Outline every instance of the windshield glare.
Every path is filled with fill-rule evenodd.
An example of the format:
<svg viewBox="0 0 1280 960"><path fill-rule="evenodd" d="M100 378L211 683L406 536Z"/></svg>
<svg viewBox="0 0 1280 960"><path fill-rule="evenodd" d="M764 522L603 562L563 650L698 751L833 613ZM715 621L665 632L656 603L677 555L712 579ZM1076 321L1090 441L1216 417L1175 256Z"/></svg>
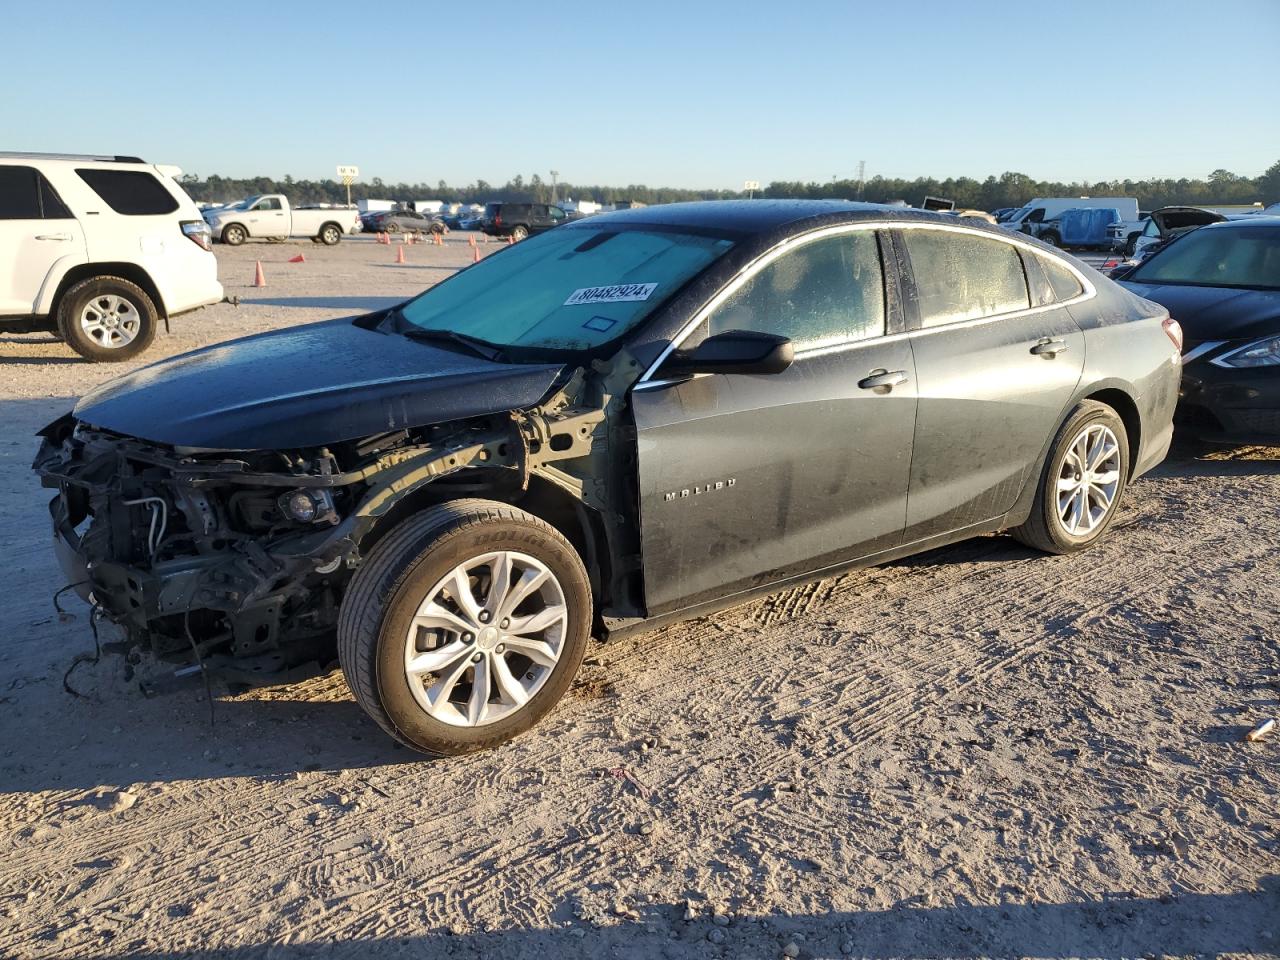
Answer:
<svg viewBox="0 0 1280 960"><path fill-rule="evenodd" d="M1128 279L1139 282L1272 289L1280 289L1280 229L1260 226L1218 229L1204 227L1186 235L1145 262Z"/></svg>
<svg viewBox="0 0 1280 960"><path fill-rule="evenodd" d="M424 329L453 331L503 347L558 351L586 351L615 339L637 325L685 283L733 247L731 241L692 234L656 230L615 230L602 225L598 228L559 228L526 240L472 266L406 304L400 313L407 322Z"/></svg>

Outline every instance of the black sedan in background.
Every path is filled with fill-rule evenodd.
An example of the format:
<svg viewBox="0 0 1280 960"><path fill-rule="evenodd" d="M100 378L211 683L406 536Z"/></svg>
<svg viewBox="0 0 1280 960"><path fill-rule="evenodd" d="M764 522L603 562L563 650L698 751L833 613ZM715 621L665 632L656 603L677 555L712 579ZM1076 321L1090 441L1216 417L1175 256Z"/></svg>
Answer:
<svg viewBox="0 0 1280 960"><path fill-rule="evenodd" d="M369 215L367 223L362 216L362 223L366 232L411 233L447 233L447 227L441 216L410 210L377 211Z"/></svg>
<svg viewBox="0 0 1280 960"><path fill-rule="evenodd" d="M1178 238L1119 278L1132 291L1167 308L1184 330L1184 370L1177 421L1191 433L1210 440L1280 443L1280 217L1259 217L1207 225Z"/></svg>

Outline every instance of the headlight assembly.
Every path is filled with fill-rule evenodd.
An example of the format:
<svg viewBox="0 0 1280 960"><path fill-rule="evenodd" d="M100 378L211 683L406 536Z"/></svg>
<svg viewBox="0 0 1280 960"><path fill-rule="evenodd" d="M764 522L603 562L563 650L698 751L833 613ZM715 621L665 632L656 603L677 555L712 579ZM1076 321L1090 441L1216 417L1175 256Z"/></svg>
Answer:
<svg viewBox="0 0 1280 960"><path fill-rule="evenodd" d="M1211 363L1226 368L1251 368L1280 366L1280 335L1274 335L1253 341L1213 359Z"/></svg>

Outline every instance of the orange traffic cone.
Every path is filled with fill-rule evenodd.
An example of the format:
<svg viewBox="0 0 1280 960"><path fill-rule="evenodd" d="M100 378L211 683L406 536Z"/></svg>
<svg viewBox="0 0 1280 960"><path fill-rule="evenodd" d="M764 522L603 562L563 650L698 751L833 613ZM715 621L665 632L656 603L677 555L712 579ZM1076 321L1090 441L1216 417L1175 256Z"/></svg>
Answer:
<svg viewBox="0 0 1280 960"><path fill-rule="evenodd" d="M300 253L299 254L289 259L288 263L305 263L306 261L304 254Z"/></svg>
<svg viewBox="0 0 1280 960"><path fill-rule="evenodd" d="M443 233L436 233L436 244L439 246L444 246Z"/></svg>
<svg viewBox="0 0 1280 960"><path fill-rule="evenodd" d="M255 276L253 284L254 287L265 287L266 283L261 261L256 261L256 265Z"/></svg>
<svg viewBox="0 0 1280 960"><path fill-rule="evenodd" d="M402 233L400 238L402 246L408 243L408 234Z"/></svg>
<svg viewBox="0 0 1280 960"><path fill-rule="evenodd" d="M473 263L478 263L481 259L478 246L473 245Z"/></svg>
<svg viewBox="0 0 1280 960"><path fill-rule="evenodd" d="M397 257L395 262L398 264L402 264L406 263L404 246L402 244L397 250Z"/></svg>

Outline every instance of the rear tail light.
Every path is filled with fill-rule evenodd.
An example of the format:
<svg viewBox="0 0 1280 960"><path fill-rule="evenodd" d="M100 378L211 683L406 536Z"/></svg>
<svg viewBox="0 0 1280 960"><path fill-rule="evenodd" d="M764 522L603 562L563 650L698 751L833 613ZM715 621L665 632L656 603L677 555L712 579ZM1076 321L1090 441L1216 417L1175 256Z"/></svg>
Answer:
<svg viewBox="0 0 1280 960"><path fill-rule="evenodd" d="M1182 329L1179 323L1170 316L1163 319L1162 323L1162 327L1165 333L1173 343L1180 355L1183 347L1184 338Z"/></svg>
<svg viewBox="0 0 1280 960"><path fill-rule="evenodd" d="M493 220L495 226L501 226L502 222L501 213L495 213Z"/></svg>
<svg viewBox="0 0 1280 960"><path fill-rule="evenodd" d="M199 221L182 221L181 226L183 233L196 244L206 251L212 251L212 232L210 226L203 219Z"/></svg>

